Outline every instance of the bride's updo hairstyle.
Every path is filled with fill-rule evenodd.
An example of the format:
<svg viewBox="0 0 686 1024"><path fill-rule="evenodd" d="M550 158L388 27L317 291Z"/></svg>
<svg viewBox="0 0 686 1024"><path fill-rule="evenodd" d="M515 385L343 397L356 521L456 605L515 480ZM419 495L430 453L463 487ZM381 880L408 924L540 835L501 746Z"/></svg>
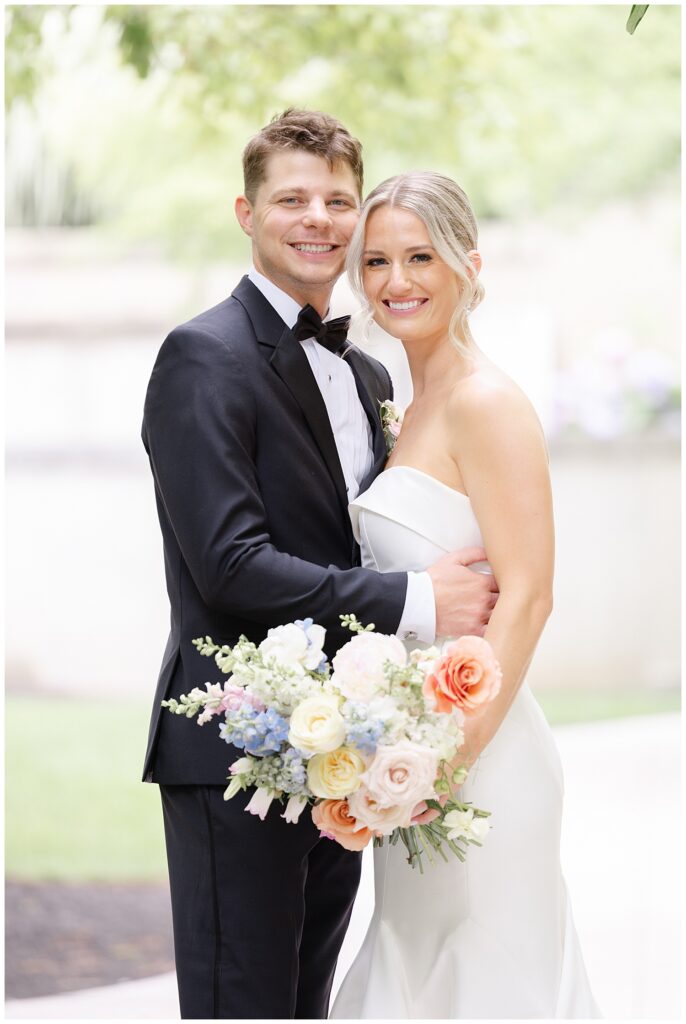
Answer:
<svg viewBox="0 0 686 1024"><path fill-rule="evenodd" d="M432 244L440 257L457 275L461 284L461 297L449 324L449 338L458 350L467 353L469 341L473 341L468 323L468 315L482 301L484 289L468 256L471 250L477 249L478 235L476 220L465 192L451 179L439 173L418 171L400 174L384 181L371 192L363 204L360 218L350 243L347 257L346 266L352 289L362 306L361 315L365 315L365 327L372 321L371 307L365 296L363 285L364 248L367 219L373 210L386 205L408 211L419 217L425 225Z"/></svg>

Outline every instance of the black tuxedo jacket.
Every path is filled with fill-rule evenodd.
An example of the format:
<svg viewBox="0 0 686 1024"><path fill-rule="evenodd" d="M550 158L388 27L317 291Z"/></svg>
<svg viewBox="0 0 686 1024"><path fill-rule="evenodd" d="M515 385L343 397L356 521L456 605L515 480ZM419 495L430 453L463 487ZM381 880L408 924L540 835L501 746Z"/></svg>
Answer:
<svg viewBox="0 0 686 1024"><path fill-rule="evenodd" d="M327 629L326 653L330 656L352 635L340 628L339 614L354 612L363 623L374 622L378 631L394 633L402 615L407 585L406 573L380 574L361 568L348 514L345 483L325 405L302 347L260 291L245 276L228 299L174 330L166 338L153 369L145 401L143 440L150 459L163 541L167 588L171 607L171 628L155 693L143 779L166 784L223 784L237 752L219 738L217 720L203 726L160 708L162 700L188 693L194 687L227 679L210 659L201 657L190 641L209 634L218 643L234 644L242 632L258 643L270 627L309 616ZM358 393L372 425L375 461L369 480L380 471L386 455L377 404L392 394L390 378L382 365L355 349L345 356L356 378Z"/></svg>

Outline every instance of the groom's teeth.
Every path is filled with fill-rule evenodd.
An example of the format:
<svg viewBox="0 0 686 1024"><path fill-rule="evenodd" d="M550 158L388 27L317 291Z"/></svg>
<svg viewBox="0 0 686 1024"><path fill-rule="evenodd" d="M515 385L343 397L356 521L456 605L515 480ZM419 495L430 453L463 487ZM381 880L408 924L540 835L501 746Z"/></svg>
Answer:
<svg viewBox="0 0 686 1024"><path fill-rule="evenodd" d="M406 302L395 302L389 301L389 307L394 310L406 310L416 308L423 303L424 300L413 300Z"/></svg>
<svg viewBox="0 0 686 1024"><path fill-rule="evenodd" d="M295 248L299 251L311 253L319 253L331 251L335 246L328 244L317 245L313 244L295 244Z"/></svg>

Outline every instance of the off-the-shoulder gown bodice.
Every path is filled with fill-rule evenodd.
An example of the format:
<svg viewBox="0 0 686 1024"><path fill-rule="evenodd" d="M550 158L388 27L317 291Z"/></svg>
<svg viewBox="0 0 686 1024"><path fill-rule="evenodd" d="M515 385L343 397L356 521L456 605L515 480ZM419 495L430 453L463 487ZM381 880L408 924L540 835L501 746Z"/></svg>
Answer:
<svg viewBox="0 0 686 1024"><path fill-rule="evenodd" d="M374 850L375 910L364 943L341 987L332 1011L332 1018L377 1019L591 1018L600 1016L590 990L560 866L559 849L563 790L562 769L552 733L528 685L523 683L496 735L479 757L461 791L461 798L491 811L492 828L482 848L472 847L464 864L454 858L426 868L423 875L407 866L402 843ZM469 498L416 468L395 465L382 473L350 507L353 529L361 547L362 565L382 572L425 569L446 552L484 544ZM488 572L487 562L474 567Z"/></svg>

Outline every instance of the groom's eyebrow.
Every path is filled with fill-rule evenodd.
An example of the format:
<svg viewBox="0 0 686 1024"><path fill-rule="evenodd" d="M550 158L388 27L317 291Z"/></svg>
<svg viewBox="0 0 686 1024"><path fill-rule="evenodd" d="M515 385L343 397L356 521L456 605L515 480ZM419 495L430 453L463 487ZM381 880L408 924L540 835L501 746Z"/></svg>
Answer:
<svg viewBox="0 0 686 1024"><path fill-rule="evenodd" d="M280 187L273 193L273 197L291 195L306 196L309 190L301 186L295 186L293 187ZM334 190L328 193L329 198L345 197L351 201L357 203L358 199L354 194L346 190Z"/></svg>

